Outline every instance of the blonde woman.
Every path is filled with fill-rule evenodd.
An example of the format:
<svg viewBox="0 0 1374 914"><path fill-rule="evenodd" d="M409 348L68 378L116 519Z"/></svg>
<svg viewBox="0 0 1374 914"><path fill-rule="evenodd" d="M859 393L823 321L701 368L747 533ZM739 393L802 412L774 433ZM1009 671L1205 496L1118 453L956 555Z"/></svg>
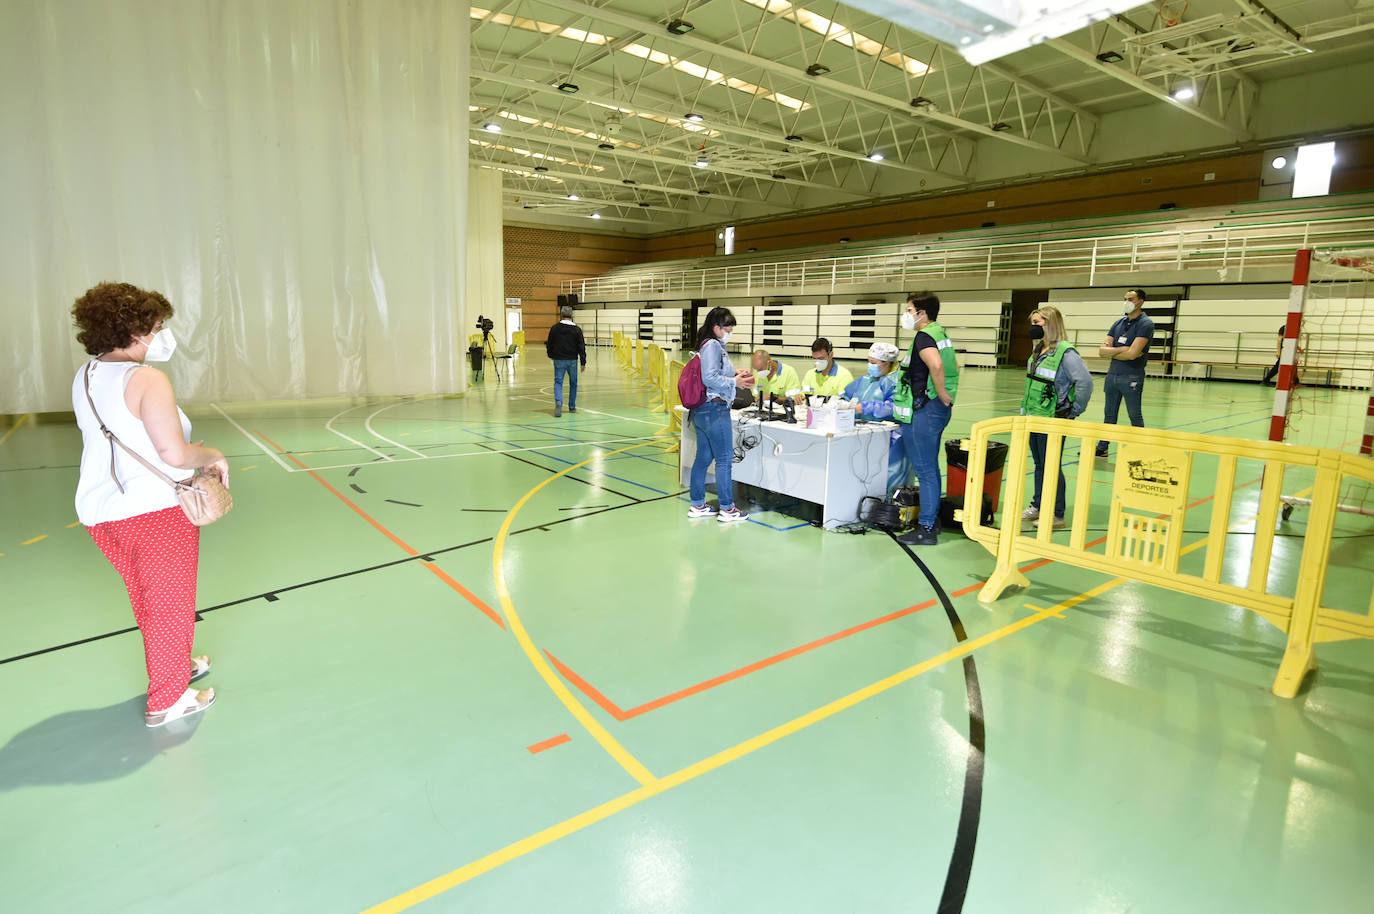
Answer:
<svg viewBox="0 0 1374 914"><path fill-rule="evenodd" d="M1052 417L1074 419L1083 413L1092 394L1093 380L1077 350L1067 341L1062 314L1055 307L1045 306L1031 314L1029 335L1033 342L1020 413L1027 416ZM1035 466L1035 481L1031 503L1021 516L1027 520L1043 521L1040 505L1047 446L1047 434L1033 432L1028 439ZM1061 468L1057 468L1059 477L1052 524L1057 529L1065 526L1065 479Z"/></svg>

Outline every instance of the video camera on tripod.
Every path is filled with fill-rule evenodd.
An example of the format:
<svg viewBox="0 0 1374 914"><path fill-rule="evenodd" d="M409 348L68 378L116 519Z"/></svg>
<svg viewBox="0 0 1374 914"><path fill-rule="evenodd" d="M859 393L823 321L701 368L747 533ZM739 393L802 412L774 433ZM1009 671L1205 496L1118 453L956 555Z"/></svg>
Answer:
<svg viewBox="0 0 1374 914"><path fill-rule="evenodd" d="M494 324L493 320L479 314L476 322L475 327L483 332L485 338L494 328Z"/></svg>

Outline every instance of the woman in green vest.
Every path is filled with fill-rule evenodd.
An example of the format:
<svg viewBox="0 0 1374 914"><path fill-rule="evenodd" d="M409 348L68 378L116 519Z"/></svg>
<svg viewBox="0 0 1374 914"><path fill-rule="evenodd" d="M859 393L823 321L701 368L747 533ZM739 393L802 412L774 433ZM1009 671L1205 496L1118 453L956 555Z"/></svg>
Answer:
<svg viewBox="0 0 1374 914"><path fill-rule="evenodd" d="M1093 389L1093 381L1079 353L1067 340L1062 315L1057 308L1046 306L1032 313L1029 334L1034 346L1029 360L1020 414L1030 416L1075 419L1085 410ZM1028 440L1035 467L1033 496L1030 505L1023 513L1023 519L1041 522L1040 498L1042 489L1047 447L1047 434L1031 433ZM1058 471L1058 486L1052 523L1055 529L1065 527L1065 478L1061 467Z"/></svg>
<svg viewBox="0 0 1374 914"><path fill-rule="evenodd" d="M901 321L903 328L916 333L894 394L894 418L901 423L903 444L916 476L920 493L920 511L915 529L897 539L905 545L935 545L938 541L938 517L942 491L939 452L942 435L950 420L958 386L958 368L954 344L937 321L940 309L939 297L927 292L910 295Z"/></svg>

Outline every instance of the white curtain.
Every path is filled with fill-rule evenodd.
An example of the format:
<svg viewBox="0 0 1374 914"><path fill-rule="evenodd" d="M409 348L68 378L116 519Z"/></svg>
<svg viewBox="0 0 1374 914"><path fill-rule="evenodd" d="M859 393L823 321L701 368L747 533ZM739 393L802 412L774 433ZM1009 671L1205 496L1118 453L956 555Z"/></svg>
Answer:
<svg viewBox="0 0 1374 914"><path fill-rule="evenodd" d="M0 319L0 358L11 381L0 386L0 413L70 409L70 381L83 356L68 315L73 300L96 281L113 280L158 289L172 301L178 350L166 367L182 401L457 392L465 386L461 358L466 231L468 7L441 0L120 0L65 0L0 4Z"/></svg>
<svg viewBox="0 0 1374 914"><path fill-rule="evenodd" d="M468 218L466 294L467 308L464 325L473 334L478 315L493 319L495 344L498 350L504 349L506 338L504 295L504 264L502 173L493 169L471 168L468 181Z"/></svg>

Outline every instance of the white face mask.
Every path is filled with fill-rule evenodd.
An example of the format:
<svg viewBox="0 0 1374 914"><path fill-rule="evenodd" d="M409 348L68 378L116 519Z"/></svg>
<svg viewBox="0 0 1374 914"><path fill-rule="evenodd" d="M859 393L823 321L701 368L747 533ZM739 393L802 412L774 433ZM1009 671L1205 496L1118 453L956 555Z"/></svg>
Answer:
<svg viewBox="0 0 1374 914"><path fill-rule="evenodd" d="M1136 306L1130 301L1125 301L1123 305L1123 310L1124 314L1129 314L1133 312Z"/></svg>
<svg viewBox="0 0 1374 914"><path fill-rule="evenodd" d="M151 341L146 343L147 349L145 356L145 361L160 362L168 361L176 348L176 341L170 329L164 329L154 334Z"/></svg>
<svg viewBox="0 0 1374 914"><path fill-rule="evenodd" d="M828 360L820 359L814 360L815 367L817 372L824 372L828 365Z"/></svg>
<svg viewBox="0 0 1374 914"><path fill-rule="evenodd" d="M762 379L766 379L770 374L770 370L766 368L757 371L756 374L758 378Z"/></svg>
<svg viewBox="0 0 1374 914"><path fill-rule="evenodd" d="M720 338L722 343L728 343L730 338L732 334L732 331L725 331Z"/></svg>
<svg viewBox="0 0 1374 914"><path fill-rule="evenodd" d="M912 313L908 312L904 312L901 316L901 325L903 329L910 331L915 329L916 319Z"/></svg>

